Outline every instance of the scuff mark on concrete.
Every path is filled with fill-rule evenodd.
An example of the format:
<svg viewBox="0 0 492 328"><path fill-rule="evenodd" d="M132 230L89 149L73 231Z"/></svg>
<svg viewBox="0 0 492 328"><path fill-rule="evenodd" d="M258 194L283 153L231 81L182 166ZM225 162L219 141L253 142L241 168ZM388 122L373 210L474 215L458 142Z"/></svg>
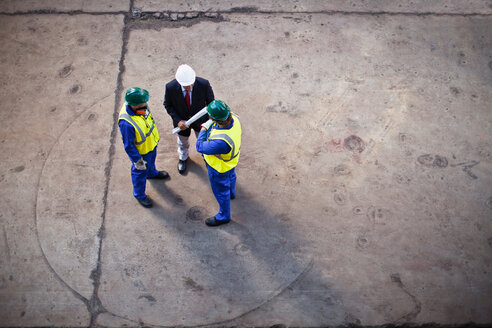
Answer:
<svg viewBox="0 0 492 328"><path fill-rule="evenodd" d="M148 294L145 295L142 295L137 298L140 299L146 299L148 301L155 304L156 300L152 295Z"/></svg>
<svg viewBox="0 0 492 328"><path fill-rule="evenodd" d="M260 10L256 7L252 6L247 6L243 7L234 7L230 9L230 12L241 13L255 13L259 11Z"/></svg>

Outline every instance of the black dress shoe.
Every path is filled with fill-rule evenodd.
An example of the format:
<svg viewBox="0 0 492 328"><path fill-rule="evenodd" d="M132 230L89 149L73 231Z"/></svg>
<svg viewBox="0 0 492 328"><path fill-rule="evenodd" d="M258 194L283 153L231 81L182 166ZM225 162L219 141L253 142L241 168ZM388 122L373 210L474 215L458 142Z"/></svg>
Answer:
<svg viewBox="0 0 492 328"><path fill-rule="evenodd" d="M177 165L179 173L182 174L186 171L186 160L179 160L178 165Z"/></svg>
<svg viewBox="0 0 492 328"><path fill-rule="evenodd" d="M230 220L216 220L216 218L214 217L210 218L209 218L205 221L206 225L211 226L218 226L230 222Z"/></svg>
<svg viewBox="0 0 492 328"><path fill-rule="evenodd" d="M137 197L138 202L144 207L149 208L153 206L152 202L150 198L146 196L146 197L142 199L138 199Z"/></svg>
<svg viewBox="0 0 492 328"><path fill-rule="evenodd" d="M164 171L159 171L159 173L155 176L147 178L148 179L164 179L169 178L169 176L168 172Z"/></svg>

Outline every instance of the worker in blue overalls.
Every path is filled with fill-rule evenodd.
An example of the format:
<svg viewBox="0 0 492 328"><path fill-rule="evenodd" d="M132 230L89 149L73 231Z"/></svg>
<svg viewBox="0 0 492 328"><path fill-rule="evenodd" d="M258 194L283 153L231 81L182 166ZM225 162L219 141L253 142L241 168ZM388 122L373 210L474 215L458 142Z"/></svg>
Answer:
<svg viewBox="0 0 492 328"><path fill-rule="evenodd" d="M216 226L227 223L231 220L230 204L230 200L235 198L236 191L235 187L236 181L235 167L237 166L240 152L242 131L240 122L238 116L231 112L228 106L222 101L218 100L214 100L207 106L207 110L210 120L203 124L200 132L197 138L196 147L197 151L203 154L207 166L209 178L213 193L220 207L219 212L213 217L209 218L204 222L209 226Z"/></svg>
<svg viewBox="0 0 492 328"><path fill-rule="evenodd" d="M152 200L145 194L146 182L147 179L164 179L169 178L169 174L165 171L160 171L156 170L155 165L157 145L160 139L158 131L147 104L149 98L149 94L147 90L139 88L131 88L127 90L125 97L125 102L120 111L118 124L122 137L125 150L132 163L131 170L131 174L133 186L133 195L143 207L152 207Z"/></svg>

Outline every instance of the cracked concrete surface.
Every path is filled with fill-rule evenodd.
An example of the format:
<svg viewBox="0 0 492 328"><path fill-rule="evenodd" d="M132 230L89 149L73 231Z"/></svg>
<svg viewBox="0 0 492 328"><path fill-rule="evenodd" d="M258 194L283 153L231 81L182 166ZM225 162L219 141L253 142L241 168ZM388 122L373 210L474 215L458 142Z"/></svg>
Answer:
<svg viewBox="0 0 492 328"><path fill-rule="evenodd" d="M434 323L442 326L468 323L491 324L492 202L491 173L492 1L309 1L166 1L4 1L0 3L0 34L4 50L0 56L2 110L5 119L0 136L0 223L0 326L275 326L400 325ZM176 170L177 153L171 122L162 105L164 88L180 63L187 63L211 82L217 99L224 99L243 120L243 146L238 172L238 197L232 203L233 223L212 230L202 222L217 210L201 157L193 149L188 173L181 177ZM140 207L132 197L128 161L115 123L125 89L132 86L146 87L151 93L150 105L162 138L158 150L157 167L171 172L171 181L149 181L147 188L156 205L150 210Z"/></svg>

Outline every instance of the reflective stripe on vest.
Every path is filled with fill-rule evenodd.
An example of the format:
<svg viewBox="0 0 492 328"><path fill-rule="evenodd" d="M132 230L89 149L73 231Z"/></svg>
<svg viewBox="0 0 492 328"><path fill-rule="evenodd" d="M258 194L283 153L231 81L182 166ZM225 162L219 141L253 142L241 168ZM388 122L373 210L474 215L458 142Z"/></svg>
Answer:
<svg viewBox="0 0 492 328"><path fill-rule="evenodd" d="M125 113L121 115L120 114L120 119L124 119L133 125L136 129L139 134L141 139L143 139L139 142L135 141L135 145L139 145L144 143L145 142L147 137L149 137L154 129L155 125L155 123L152 119L152 125L148 133L146 134L144 134L140 127L131 117L131 116L126 113Z"/></svg>
<svg viewBox="0 0 492 328"><path fill-rule="evenodd" d="M137 149L141 155L145 155L154 149L157 145L160 138L154 121L150 112L147 118L143 116L132 116L127 113L126 103L121 108L119 116L119 120L124 120L130 123L134 127L135 131L135 138L134 143Z"/></svg>
<svg viewBox="0 0 492 328"><path fill-rule="evenodd" d="M221 154L213 155L220 159L226 162L230 161L236 157L239 153L240 152L236 153L235 148L235 144L233 140L226 134L214 134L212 139L208 139L211 140L220 139L224 139L229 145L231 148L230 156L227 157L228 154Z"/></svg>
<svg viewBox="0 0 492 328"><path fill-rule="evenodd" d="M242 129L238 116L233 113L234 122L232 127L229 129L212 129L216 126L216 122L212 127L208 140L223 140L230 146L231 150L226 154L204 155L205 162L221 174L234 168L238 163L240 153Z"/></svg>

